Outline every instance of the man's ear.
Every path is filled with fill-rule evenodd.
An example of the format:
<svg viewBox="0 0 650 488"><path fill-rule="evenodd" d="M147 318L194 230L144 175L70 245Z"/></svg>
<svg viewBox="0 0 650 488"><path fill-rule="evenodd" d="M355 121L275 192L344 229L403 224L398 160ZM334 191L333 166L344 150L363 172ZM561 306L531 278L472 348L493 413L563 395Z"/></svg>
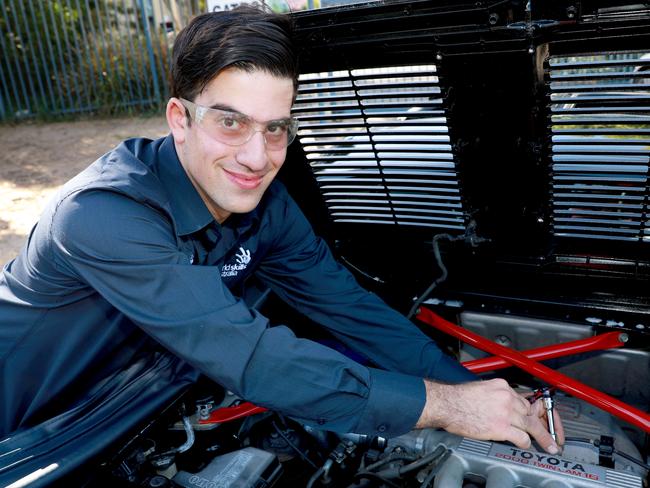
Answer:
<svg viewBox="0 0 650 488"><path fill-rule="evenodd" d="M188 120L186 116L186 109L180 101L179 99L173 97L167 102L166 113L167 122L173 137L176 144L182 144L185 140L186 137L185 130L187 128Z"/></svg>

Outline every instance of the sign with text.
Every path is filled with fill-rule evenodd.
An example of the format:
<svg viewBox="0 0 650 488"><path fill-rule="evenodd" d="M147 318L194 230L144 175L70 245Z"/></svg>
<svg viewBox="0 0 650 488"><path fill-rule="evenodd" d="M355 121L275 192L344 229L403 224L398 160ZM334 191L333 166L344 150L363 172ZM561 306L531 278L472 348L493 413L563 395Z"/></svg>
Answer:
<svg viewBox="0 0 650 488"><path fill-rule="evenodd" d="M321 0L266 0L261 4L264 4L272 10L276 12L285 12L309 9L315 8L319 8L321 4ZM215 12L231 10L237 6L245 3L249 4L254 3L261 3L242 0L207 0L207 8L209 12Z"/></svg>
<svg viewBox="0 0 650 488"><path fill-rule="evenodd" d="M207 8L209 12L214 12L225 11L230 10L241 4L246 3L250 3L252 2L247 2L235 0L207 0Z"/></svg>

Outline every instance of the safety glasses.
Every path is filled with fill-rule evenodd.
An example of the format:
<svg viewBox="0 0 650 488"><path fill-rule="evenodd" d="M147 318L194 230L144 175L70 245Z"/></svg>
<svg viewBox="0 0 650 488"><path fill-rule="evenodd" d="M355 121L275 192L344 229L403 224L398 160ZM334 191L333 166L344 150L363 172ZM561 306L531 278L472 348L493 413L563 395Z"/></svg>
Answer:
<svg viewBox="0 0 650 488"><path fill-rule="evenodd" d="M256 132L262 132L267 148L273 150L285 149L294 139L298 129L298 121L292 117L264 122L259 122L245 114L198 105L180 97L181 102L188 111L192 119L206 132L214 139L227 145L236 146L242 145L249 141Z"/></svg>

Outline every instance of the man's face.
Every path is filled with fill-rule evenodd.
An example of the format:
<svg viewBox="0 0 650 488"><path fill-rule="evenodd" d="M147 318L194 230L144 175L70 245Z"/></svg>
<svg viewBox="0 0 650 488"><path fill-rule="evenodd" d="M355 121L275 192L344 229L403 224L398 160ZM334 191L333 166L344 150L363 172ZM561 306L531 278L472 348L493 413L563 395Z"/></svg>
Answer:
<svg viewBox="0 0 650 488"><path fill-rule="evenodd" d="M287 148L274 149L267 147L262 130L255 132L248 142L236 147L219 141L193 120L190 126L185 125L180 138L174 134L181 163L194 186L217 221L222 223L231 213L247 213L255 208L284 162ZM289 78L277 77L263 71L247 72L232 68L220 72L206 87L194 101L198 106L217 107L242 114L261 123L289 117L293 98L293 81Z"/></svg>

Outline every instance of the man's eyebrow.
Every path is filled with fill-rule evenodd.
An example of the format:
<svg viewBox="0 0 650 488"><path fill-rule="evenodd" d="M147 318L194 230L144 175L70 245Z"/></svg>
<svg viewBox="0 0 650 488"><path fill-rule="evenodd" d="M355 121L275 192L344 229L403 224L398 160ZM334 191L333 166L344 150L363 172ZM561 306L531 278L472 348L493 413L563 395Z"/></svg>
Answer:
<svg viewBox="0 0 650 488"><path fill-rule="evenodd" d="M228 105L217 103L210 106L209 108L224 111L238 115L244 117L250 118L249 116L239 111ZM266 121L266 123L279 123L277 122L285 123L289 123L291 120L291 116L286 116L288 117L283 117Z"/></svg>
<svg viewBox="0 0 650 488"><path fill-rule="evenodd" d="M246 115L236 110L232 107L224 104L220 104L218 103L210 106L209 108L225 111L240 115Z"/></svg>

